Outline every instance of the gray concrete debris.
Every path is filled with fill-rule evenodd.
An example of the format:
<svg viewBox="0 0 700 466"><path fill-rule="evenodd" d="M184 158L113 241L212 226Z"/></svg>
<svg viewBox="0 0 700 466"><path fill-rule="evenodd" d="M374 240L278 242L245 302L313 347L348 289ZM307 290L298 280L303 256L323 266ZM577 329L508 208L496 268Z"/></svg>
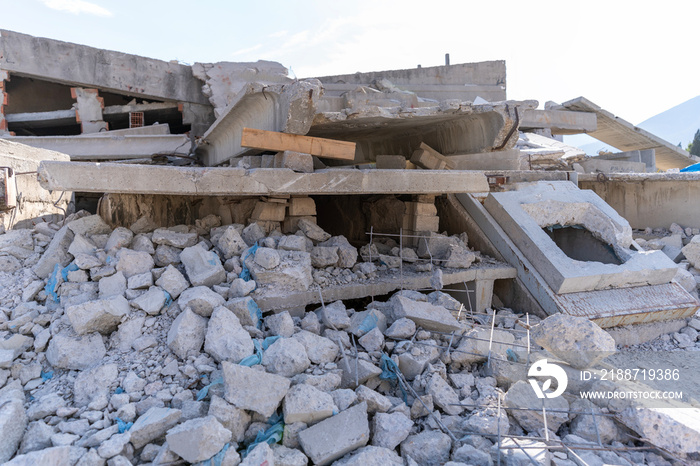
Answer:
<svg viewBox="0 0 700 466"><path fill-rule="evenodd" d="M3 463L4 465L17 466L29 466L54 464L58 465L63 464L71 464L70 454L72 447L68 446L56 446L38 451L30 452L26 454L16 456L10 461Z"/></svg>
<svg viewBox="0 0 700 466"><path fill-rule="evenodd" d="M178 299L178 306L182 309L188 308L198 315L209 318L216 307L222 306L227 302L221 295L213 291L209 288L205 286L196 286L183 291Z"/></svg>
<svg viewBox="0 0 700 466"><path fill-rule="evenodd" d="M552 455L547 447L546 443L534 440L526 439L513 439L507 438L502 440L500 449L500 453L503 464L508 465L515 465L534 464L545 466L552 464ZM491 450L491 458L498 458L499 445L494 445ZM600 464L604 464L601 460Z"/></svg>
<svg viewBox="0 0 700 466"><path fill-rule="evenodd" d="M23 406L23 395L22 398L0 399L0 462L5 462L11 459L19 446L28 423L27 415Z"/></svg>
<svg viewBox="0 0 700 466"><path fill-rule="evenodd" d="M416 331L416 326L412 319L405 318L401 318L396 320L392 324L384 333L386 337L397 340L405 339L409 339L413 336Z"/></svg>
<svg viewBox="0 0 700 466"><path fill-rule="evenodd" d="M532 337L535 342L556 356L562 359L576 369L584 369L589 368L608 356L615 353L616 347L614 339L597 325L586 318L556 314L544 320L532 330Z"/></svg>
<svg viewBox="0 0 700 466"><path fill-rule="evenodd" d="M375 446L367 446L358 449L332 464L339 466L402 466L404 463L396 452L391 449Z"/></svg>
<svg viewBox="0 0 700 466"><path fill-rule="evenodd" d="M226 273L217 254L212 251L207 251L200 244L183 249L180 254L180 258L185 268L190 283L194 286L205 286L209 287L217 285L226 280Z"/></svg>
<svg viewBox="0 0 700 466"><path fill-rule="evenodd" d="M147 315L155 315L160 314L169 298L169 294L164 290L157 286L151 286L149 290L139 296L135 299L131 301L131 305L137 309L142 309Z"/></svg>
<svg viewBox="0 0 700 466"><path fill-rule="evenodd" d="M231 432L233 442L243 442L245 432L251 420L251 416L244 410L235 407L219 396L213 394L209 406L208 415L213 416L227 429Z"/></svg>
<svg viewBox="0 0 700 466"><path fill-rule="evenodd" d="M401 443L400 451L403 458L411 458L419 464L424 465L436 466L444 464L450 459L450 452L452 444L449 436L441 432L427 430L415 435L411 435Z"/></svg>
<svg viewBox="0 0 700 466"><path fill-rule="evenodd" d="M76 378L73 388L73 400L76 405L80 407L89 405L95 403L93 407L102 406L107 406L108 402L108 398L112 385L116 382L119 372L117 364L103 364L81 372Z"/></svg>
<svg viewBox="0 0 700 466"><path fill-rule="evenodd" d="M292 338L298 341L304 346L307 355L310 361L315 364L322 364L334 362L340 352L340 348L336 343L329 339L305 330L295 333Z"/></svg>
<svg viewBox="0 0 700 466"><path fill-rule="evenodd" d="M231 432L224 427L214 416L208 416L200 418L189 420L169 430L166 436L166 439L172 451L188 462L193 463L209 459L221 450L227 442L231 440Z"/></svg>
<svg viewBox="0 0 700 466"><path fill-rule="evenodd" d="M429 303L415 301L402 296L392 296L393 306L393 315L395 319L407 318L427 330L432 330L444 332L452 332L461 328L457 321L448 310L440 306L435 306Z"/></svg>
<svg viewBox="0 0 700 466"><path fill-rule="evenodd" d="M291 338L281 338L276 341L263 353L262 364L269 372L286 377L292 377L305 371L310 366L310 361L308 357L304 346L298 340Z"/></svg>
<svg viewBox="0 0 700 466"><path fill-rule="evenodd" d="M152 232L152 242L159 245L166 245L182 249L193 246L197 243L198 236L196 232L189 232L189 228L184 225L170 228L159 228Z"/></svg>
<svg viewBox="0 0 700 466"><path fill-rule="evenodd" d="M284 398L283 407L284 420L285 424L291 424L297 422L302 422L308 425L312 425L337 413L338 409L331 395L323 392L310 385L302 383L291 387Z"/></svg>
<svg viewBox="0 0 700 466"><path fill-rule="evenodd" d="M110 333L116 329L122 318L130 313L129 302L122 296L117 295L109 298L84 303L72 306L66 308L66 314L70 320L71 324L76 332L81 335L94 332L99 332L105 334Z"/></svg>
<svg viewBox="0 0 700 466"><path fill-rule="evenodd" d="M77 336L72 336L66 333L62 333L52 337L46 352L46 359L54 368L63 369L82 370L89 367L102 359L106 355L106 350L102 338L99 333L92 333L87 335Z"/></svg>
<svg viewBox="0 0 700 466"><path fill-rule="evenodd" d="M339 300L315 310L320 320L327 327L338 330L343 330L350 326L350 317L348 316L348 312L342 301Z"/></svg>
<svg viewBox="0 0 700 466"><path fill-rule="evenodd" d="M305 236L312 240L316 242L321 242L328 241L332 236L326 232L314 223L304 218L299 220L298 225L299 229L303 232Z"/></svg>
<svg viewBox="0 0 700 466"><path fill-rule="evenodd" d="M372 422L372 445L394 450L399 444L407 438L414 424L411 420L402 413L397 412L395 413L376 413Z"/></svg>
<svg viewBox="0 0 700 466"><path fill-rule="evenodd" d="M182 292L184 292L189 286L189 284L183 275L172 265L168 265L165 270L156 281L155 284L167 292L173 300L178 298Z"/></svg>
<svg viewBox="0 0 700 466"><path fill-rule="evenodd" d="M489 356L507 360L507 351L512 348L515 338L512 333L504 330L494 329L493 338L491 338L491 331L485 328L476 328L465 333L456 351L451 354L452 362L465 365L488 360Z"/></svg>
<svg viewBox="0 0 700 466"><path fill-rule="evenodd" d="M366 403L361 403L304 430L299 433L299 442L307 456L317 465L326 465L352 451L367 444L369 440L370 434Z"/></svg>
<svg viewBox="0 0 700 466"><path fill-rule="evenodd" d="M129 430L131 444L137 449L143 448L147 444L162 437L172 428L176 425L182 416L182 412L177 409L153 407L140 416Z"/></svg>
<svg viewBox="0 0 700 466"><path fill-rule="evenodd" d="M227 361L222 361L225 394L224 398L237 408L254 411L267 418L272 415L277 408L289 389L291 383L287 378L277 375L267 373L261 370L231 363Z"/></svg>
<svg viewBox="0 0 700 466"><path fill-rule="evenodd" d="M218 361L228 360L232 362L237 363L254 352L254 345L249 333L240 325L240 322L234 313L224 306L219 306L214 310L208 323L205 339L204 350Z"/></svg>
<svg viewBox="0 0 700 466"><path fill-rule="evenodd" d="M460 400L458 395L442 377L438 374L433 374L428 382L426 386L426 392L432 396L434 404L441 408L446 414L453 415L460 415L464 409L462 406L459 406Z"/></svg>
<svg viewBox="0 0 700 466"><path fill-rule="evenodd" d="M291 316L288 311L283 311L283 312L267 316L264 320L265 324L269 330L270 334L287 338L294 336L294 323ZM306 350L306 345L304 345L304 346Z"/></svg>
<svg viewBox="0 0 700 466"><path fill-rule="evenodd" d="M186 307L173 322L167 336L167 345L175 354L183 360L187 358L190 353L194 354L199 352L204 342L207 330L207 319L196 314Z"/></svg>
<svg viewBox="0 0 700 466"><path fill-rule="evenodd" d="M512 385L504 397L504 403L507 408L517 408L509 412L527 432L536 432L544 426L544 421L542 409L543 403L547 413L547 426L551 431L556 432L563 423L568 421L569 404L564 397L547 398L543 399L538 398L535 392L528 382L521 380Z"/></svg>
<svg viewBox="0 0 700 466"><path fill-rule="evenodd" d="M127 279L132 276L149 272L153 269L155 265L153 257L149 253L142 251L136 251L124 248L115 253L118 261L115 269L122 272Z"/></svg>

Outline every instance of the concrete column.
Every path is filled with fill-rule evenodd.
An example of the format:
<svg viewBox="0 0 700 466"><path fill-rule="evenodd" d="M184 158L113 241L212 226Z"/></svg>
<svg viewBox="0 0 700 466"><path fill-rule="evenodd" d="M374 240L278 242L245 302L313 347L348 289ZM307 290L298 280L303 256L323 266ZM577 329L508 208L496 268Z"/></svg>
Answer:
<svg viewBox="0 0 700 466"><path fill-rule="evenodd" d="M6 118L5 120L4 108L8 103L8 95L5 91L5 81L9 81L9 72L4 70L0 70L0 136L10 134L8 130L8 124Z"/></svg>
<svg viewBox="0 0 700 466"><path fill-rule="evenodd" d="M484 279L477 279L475 282L475 307L477 312L483 312L491 307L492 299L493 296L494 280Z"/></svg>
<svg viewBox="0 0 700 466"><path fill-rule="evenodd" d="M104 103L103 98L99 97L97 89L71 88L72 97L77 100L76 117L77 121L81 123L82 133L96 133L108 130L108 124L103 120L102 111L104 107Z"/></svg>

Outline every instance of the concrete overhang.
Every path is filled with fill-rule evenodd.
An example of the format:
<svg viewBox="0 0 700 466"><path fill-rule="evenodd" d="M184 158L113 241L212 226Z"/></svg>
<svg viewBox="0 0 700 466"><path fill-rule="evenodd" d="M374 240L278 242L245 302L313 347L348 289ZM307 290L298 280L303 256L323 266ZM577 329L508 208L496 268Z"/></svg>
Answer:
<svg viewBox="0 0 700 466"><path fill-rule="evenodd" d="M521 131L526 131L536 129L550 129L552 134L559 135L570 135L584 133L589 133L597 130L597 121L596 114L591 112L578 112L562 110L546 110L532 109L524 112L521 119L520 126Z"/></svg>
<svg viewBox="0 0 700 466"><path fill-rule="evenodd" d="M69 155L72 160L114 160L148 158L155 154L160 154L164 153L186 155L189 149L190 141L186 135L141 135L117 136L106 133L103 135L57 136L3 136L4 139L34 147L59 152Z"/></svg>
<svg viewBox="0 0 700 466"><path fill-rule="evenodd" d="M486 192L489 188L484 172L451 170L378 170L332 169L320 170L313 173L296 173L287 169L252 169L215 167L183 167L105 163L47 162L39 166L39 180L44 189L104 193L128 193L174 195L218 195L239 196L304 194L309 195L356 194L432 194L478 192Z"/></svg>
<svg viewBox="0 0 700 466"><path fill-rule="evenodd" d="M654 149L656 157L656 164L659 169L666 170L673 168L682 168L700 161L700 158L693 156L682 149L649 132L637 127L605 110L582 96L561 104L567 109L579 112L594 112L597 117L597 130L587 133L591 136L622 151Z"/></svg>

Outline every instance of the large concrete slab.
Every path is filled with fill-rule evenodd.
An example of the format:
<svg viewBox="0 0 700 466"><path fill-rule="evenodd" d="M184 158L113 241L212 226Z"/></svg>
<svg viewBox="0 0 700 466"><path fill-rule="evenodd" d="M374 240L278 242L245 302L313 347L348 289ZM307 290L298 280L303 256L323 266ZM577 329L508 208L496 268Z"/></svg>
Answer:
<svg viewBox="0 0 700 466"><path fill-rule="evenodd" d="M39 181L45 189L105 193L127 193L189 195L243 195L302 194L310 195L329 194L437 194L455 192L488 192L488 185L485 174L475 171L439 170L382 170L326 169L310 173L296 173L287 169L263 169L182 167L103 163L68 162L45 162L39 168Z"/></svg>
<svg viewBox="0 0 700 466"><path fill-rule="evenodd" d="M149 158L155 154L171 153L175 154L186 155L190 146L188 136L180 134L170 135L112 135L108 133L104 135L58 136L5 136L4 139L34 147L68 154L73 161L88 160L121 160L126 159Z"/></svg>
<svg viewBox="0 0 700 466"><path fill-rule="evenodd" d="M616 116L583 97L578 97L561 105L569 110L595 113L597 117L597 129L587 134L622 151L655 149L656 157L656 165L662 170L667 170L671 168L682 168L698 162L700 158L691 155L687 152L671 143Z"/></svg>
<svg viewBox="0 0 700 466"><path fill-rule="evenodd" d="M537 129L549 129L552 134L561 135L568 135L593 132L597 130L597 121L596 114L591 112L578 112L562 110L551 110L531 109L523 113L519 126L522 131Z"/></svg>
<svg viewBox="0 0 700 466"><path fill-rule="evenodd" d="M169 62L50 39L37 37L6 30L0 30L0 68L18 75L38 78L65 84L99 88L142 98L153 98L209 105L208 99L201 91L202 82L194 77L190 66Z"/></svg>
<svg viewBox="0 0 700 466"><path fill-rule="evenodd" d="M541 182L517 186L515 191L488 194L484 206L533 265L556 294L670 283L678 267L661 251L638 252L632 249L632 232L629 223L592 191L579 190L572 182ZM565 253L543 229L549 227L574 227L583 227L613 250L621 264L599 262L597 257L586 260L574 260Z"/></svg>

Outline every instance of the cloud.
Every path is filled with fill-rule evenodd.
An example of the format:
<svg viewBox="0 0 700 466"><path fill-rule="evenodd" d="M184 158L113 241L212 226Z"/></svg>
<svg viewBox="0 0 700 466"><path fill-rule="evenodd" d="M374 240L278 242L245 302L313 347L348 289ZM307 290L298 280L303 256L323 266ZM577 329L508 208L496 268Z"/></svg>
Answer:
<svg viewBox="0 0 700 466"><path fill-rule="evenodd" d="M113 16L113 13L105 8L95 4L82 0L40 0L48 8L60 11L66 11L73 14L79 14L84 13L102 17L109 17Z"/></svg>
<svg viewBox="0 0 700 466"><path fill-rule="evenodd" d="M282 30L268 35L269 38L279 38L284 36L289 32L285 30Z"/></svg>
<svg viewBox="0 0 700 466"><path fill-rule="evenodd" d="M231 56L236 56L246 54L254 51L259 49L264 45L260 44L256 44L256 45L246 48L238 50L232 53L231 52Z"/></svg>

